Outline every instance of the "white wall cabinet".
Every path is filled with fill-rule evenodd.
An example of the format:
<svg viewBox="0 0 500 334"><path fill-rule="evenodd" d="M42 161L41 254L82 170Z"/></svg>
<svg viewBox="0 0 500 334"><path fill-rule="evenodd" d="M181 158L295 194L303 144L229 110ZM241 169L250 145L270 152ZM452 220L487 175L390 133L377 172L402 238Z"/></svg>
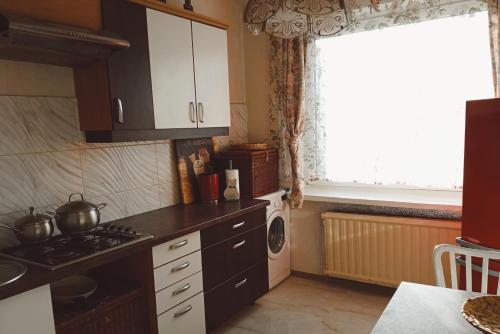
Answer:
<svg viewBox="0 0 500 334"><path fill-rule="evenodd" d="M191 21L147 8L148 37L150 60L155 129L176 128L197 128L195 107L196 103L194 76L192 44Z"/></svg>
<svg viewBox="0 0 500 334"><path fill-rule="evenodd" d="M41 287L16 295L0 301L0 333L5 334L26 334L30 333L45 334L56 334L54 322L52 304L49 284Z"/></svg>
<svg viewBox="0 0 500 334"><path fill-rule="evenodd" d="M229 127L230 123L227 34L225 30L189 20L151 9L147 9L147 24L155 125L155 129L175 129Z"/></svg>
<svg viewBox="0 0 500 334"><path fill-rule="evenodd" d="M194 62L196 89L198 120L198 126L203 128L210 127L230 127L230 122L229 85L227 37L227 31L196 22L192 22Z"/></svg>

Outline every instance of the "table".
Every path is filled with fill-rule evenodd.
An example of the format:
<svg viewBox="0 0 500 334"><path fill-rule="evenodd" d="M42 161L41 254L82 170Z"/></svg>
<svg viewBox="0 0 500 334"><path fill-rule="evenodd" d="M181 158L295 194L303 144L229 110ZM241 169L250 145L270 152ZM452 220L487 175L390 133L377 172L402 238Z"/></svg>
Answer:
<svg viewBox="0 0 500 334"><path fill-rule="evenodd" d="M437 333L442 334L451 333L455 334L466 333L481 333L470 325L463 317L461 313L461 309L464 301L468 298L481 295L481 294L432 286L403 282L400 285L373 330L371 334L386 334Z"/></svg>

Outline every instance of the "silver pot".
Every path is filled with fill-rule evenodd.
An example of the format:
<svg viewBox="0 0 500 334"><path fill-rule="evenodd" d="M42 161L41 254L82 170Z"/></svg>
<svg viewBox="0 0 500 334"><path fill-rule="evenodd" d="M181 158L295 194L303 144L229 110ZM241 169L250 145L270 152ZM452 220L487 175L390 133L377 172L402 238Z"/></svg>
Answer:
<svg viewBox="0 0 500 334"><path fill-rule="evenodd" d="M100 210L104 208L107 204L103 203L96 205L86 201L81 193L74 193L69 196L68 203L58 208L55 213L49 212L48 213L53 214L57 226L62 234L78 234L80 233L94 230L98 225L100 221ZM82 199L73 201L72 200L73 195L79 195Z"/></svg>
<svg viewBox="0 0 500 334"><path fill-rule="evenodd" d="M8 229L14 231L17 239L22 243L25 244L42 242L48 240L52 236L54 229L51 217L46 215L40 214L34 214L34 208L30 206L30 214L23 217L15 221L13 228L9 226L0 224L0 227Z"/></svg>

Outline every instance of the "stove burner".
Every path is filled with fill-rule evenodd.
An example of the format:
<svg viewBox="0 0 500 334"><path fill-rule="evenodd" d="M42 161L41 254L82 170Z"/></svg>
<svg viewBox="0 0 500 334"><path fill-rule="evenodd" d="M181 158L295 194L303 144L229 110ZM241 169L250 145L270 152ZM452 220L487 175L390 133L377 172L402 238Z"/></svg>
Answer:
<svg viewBox="0 0 500 334"><path fill-rule="evenodd" d="M104 224L96 230L74 236L58 235L41 244L33 245L21 245L1 250L0 255L35 265L49 269L56 269L105 252L151 238L153 236L139 234L129 228L119 227L115 225L110 225Z"/></svg>

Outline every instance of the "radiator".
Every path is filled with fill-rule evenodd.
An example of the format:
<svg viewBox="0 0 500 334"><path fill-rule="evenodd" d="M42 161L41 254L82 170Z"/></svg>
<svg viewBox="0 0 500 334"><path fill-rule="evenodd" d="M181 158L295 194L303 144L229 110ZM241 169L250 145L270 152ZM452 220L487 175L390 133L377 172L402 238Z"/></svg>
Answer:
<svg viewBox="0 0 500 334"><path fill-rule="evenodd" d="M324 228L325 262L324 273L330 276L395 287L403 281L435 285L433 269L432 254L435 245L443 243L455 244L455 237L460 235L461 224L457 221L423 219L400 217L374 216L330 212L324 212L322 216Z"/></svg>

